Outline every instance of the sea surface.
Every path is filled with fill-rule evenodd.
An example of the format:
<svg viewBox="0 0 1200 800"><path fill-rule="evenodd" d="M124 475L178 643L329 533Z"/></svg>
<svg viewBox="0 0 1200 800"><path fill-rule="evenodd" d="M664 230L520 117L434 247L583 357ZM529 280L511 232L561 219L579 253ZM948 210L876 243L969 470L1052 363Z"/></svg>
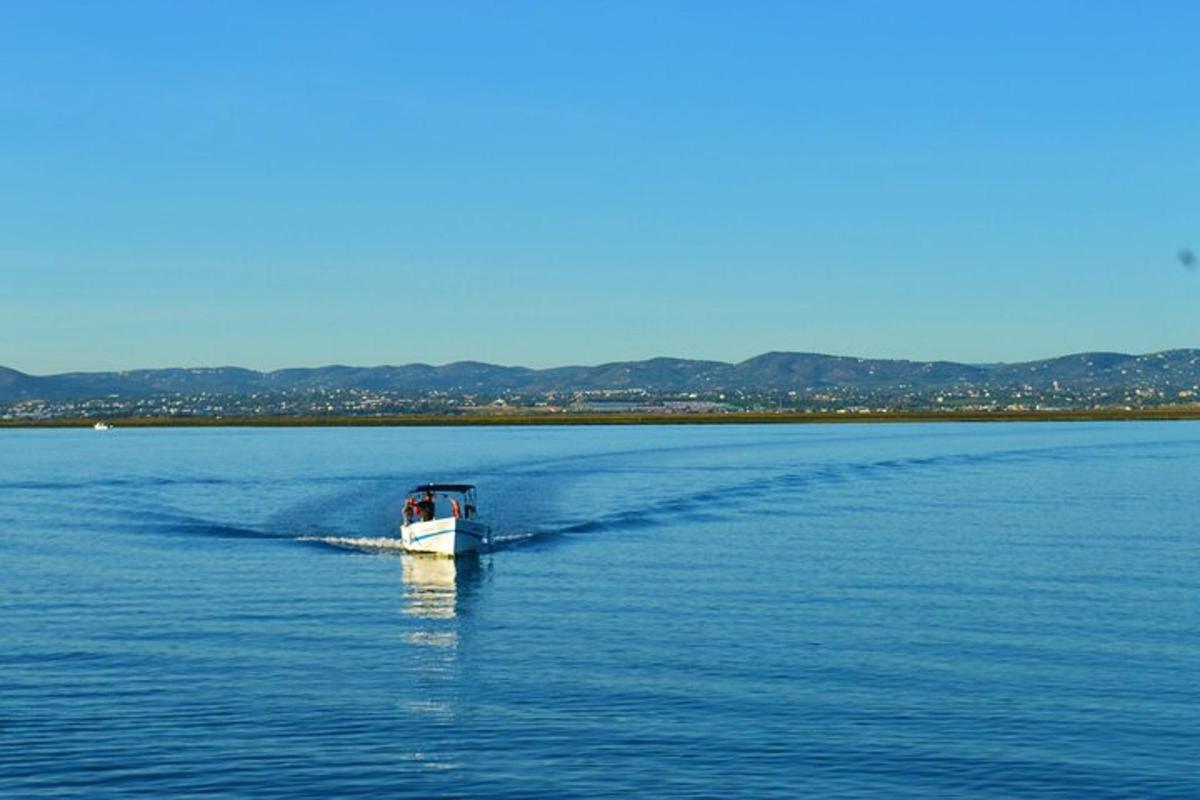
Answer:
<svg viewBox="0 0 1200 800"><path fill-rule="evenodd" d="M7 798L663 797L748 798L1200 798L1200 424L1192 422L772 426L76 430L0 431L0 796ZM497 541L491 553L461 563L401 555L392 542L406 488L428 480L474 481Z"/></svg>

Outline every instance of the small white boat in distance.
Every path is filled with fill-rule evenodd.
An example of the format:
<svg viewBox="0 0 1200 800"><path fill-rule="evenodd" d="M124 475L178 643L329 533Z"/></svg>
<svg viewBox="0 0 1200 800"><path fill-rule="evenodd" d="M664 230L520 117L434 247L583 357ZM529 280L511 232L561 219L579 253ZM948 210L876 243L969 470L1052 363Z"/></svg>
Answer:
<svg viewBox="0 0 1200 800"><path fill-rule="evenodd" d="M111 429L111 426L107 423L103 421L99 421L94 424L93 428L97 431L107 431Z"/></svg>
<svg viewBox="0 0 1200 800"><path fill-rule="evenodd" d="M489 540L490 528L477 520L477 506L475 486L467 484L445 484L431 483L417 486L410 490L404 506L404 520L401 526L401 537L404 548L410 552L434 554L451 557L479 551Z"/></svg>

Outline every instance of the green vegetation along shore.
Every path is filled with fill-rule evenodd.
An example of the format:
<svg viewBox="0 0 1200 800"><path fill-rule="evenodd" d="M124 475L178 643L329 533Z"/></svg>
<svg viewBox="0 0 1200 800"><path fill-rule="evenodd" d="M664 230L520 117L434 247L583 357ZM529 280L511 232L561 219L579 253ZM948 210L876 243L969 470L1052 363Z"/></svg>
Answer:
<svg viewBox="0 0 1200 800"><path fill-rule="evenodd" d="M1200 419L1200 404L1139 409L1105 409L972 412L954 411L913 411L850 413L749 412L674 414L602 413L580 414L575 413L499 414L460 416L435 415L359 416L192 417L149 417L106 419L113 427L130 428L164 427L372 427L491 426L546 425L659 425L860 423L1061 421L1186 420ZM97 419L0 420L0 428L74 428L91 426Z"/></svg>

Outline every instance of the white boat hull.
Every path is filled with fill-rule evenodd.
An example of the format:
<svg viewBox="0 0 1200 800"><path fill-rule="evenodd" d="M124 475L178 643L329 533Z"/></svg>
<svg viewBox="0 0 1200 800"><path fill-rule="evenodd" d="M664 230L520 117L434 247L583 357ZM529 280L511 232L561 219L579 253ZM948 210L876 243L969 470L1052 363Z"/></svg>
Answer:
<svg viewBox="0 0 1200 800"><path fill-rule="evenodd" d="M433 554L451 557L466 553L478 552L486 542L489 532L489 527L477 521L458 518L444 518L423 522L415 522L401 527L401 535L404 548L412 552Z"/></svg>

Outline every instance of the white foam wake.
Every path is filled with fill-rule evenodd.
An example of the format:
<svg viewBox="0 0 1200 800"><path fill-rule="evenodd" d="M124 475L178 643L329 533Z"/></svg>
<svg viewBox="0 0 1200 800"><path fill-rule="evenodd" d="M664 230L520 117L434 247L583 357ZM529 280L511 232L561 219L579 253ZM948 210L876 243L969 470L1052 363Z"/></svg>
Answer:
<svg viewBox="0 0 1200 800"><path fill-rule="evenodd" d="M389 551L404 550L404 546L400 538L386 537L347 537L325 536L301 536L298 540L323 543L336 547L372 551L385 550Z"/></svg>
<svg viewBox="0 0 1200 800"><path fill-rule="evenodd" d="M298 541L322 543L333 547L371 552L404 552L405 548L400 537L352 537L308 535L298 537ZM484 552L507 547L513 547L539 539L547 534L540 532L512 532L497 536L491 536L483 548Z"/></svg>
<svg viewBox="0 0 1200 800"><path fill-rule="evenodd" d="M514 546L544 536L544 533L534 532L510 532L499 535L493 534L490 539L490 544L494 547L499 547Z"/></svg>

